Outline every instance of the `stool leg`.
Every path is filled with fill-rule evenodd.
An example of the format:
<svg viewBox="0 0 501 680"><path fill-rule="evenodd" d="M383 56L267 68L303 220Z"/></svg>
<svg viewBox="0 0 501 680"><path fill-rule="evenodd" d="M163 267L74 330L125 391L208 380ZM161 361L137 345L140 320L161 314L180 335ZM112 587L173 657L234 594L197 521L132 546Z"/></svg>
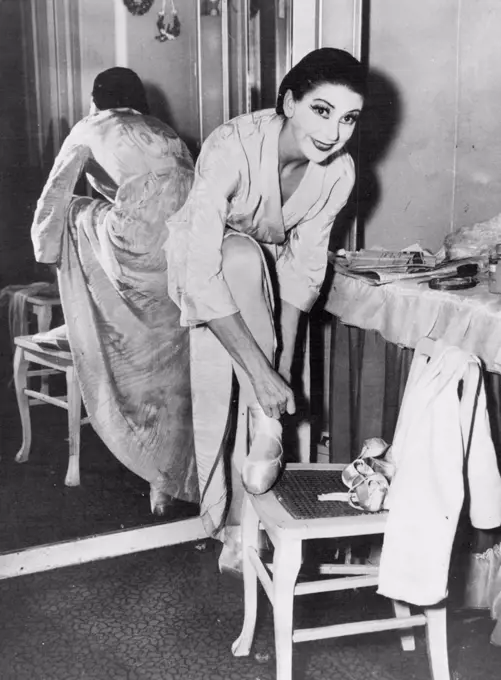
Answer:
<svg viewBox="0 0 501 680"><path fill-rule="evenodd" d="M404 651L415 651L415 638L413 634L408 632L400 633L401 646ZM410 616L410 609L408 605L400 601L392 600L393 609L395 614L396 618L404 618Z"/></svg>
<svg viewBox="0 0 501 680"><path fill-rule="evenodd" d="M29 364L25 357L23 348L16 346L14 358L14 379L16 395L21 422L22 428L22 445L15 458L16 461L20 463L28 460L31 444L32 437L29 404L29 399L25 392L28 380L27 376Z"/></svg>
<svg viewBox="0 0 501 680"><path fill-rule="evenodd" d="M37 328L39 333L49 331L52 320L52 306L48 305L34 306L34 312L37 318ZM49 394L49 379L47 375L41 375L41 384L40 391L44 394Z"/></svg>
<svg viewBox="0 0 501 680"><path fill-rule="evenodd" d="M427 624L426 628L428 655L430 663L433 680L450 680L450 674L448 657L447 638L446 609L445 606L424 609L427 620Z"/></svg>
<svg viewBox="0 0 501 680"><path fill-rule="evenodd" d="M273 574L274 596L273 604L276 659L276 680L292 680L292 665L293 603L295 586L301 563L301 541L293 540L282 540L276 545L273 566Z"/></svg>
<svg viewBox="0 0 501 680"><path fill-rule="evenodd" d="M232 652L234 656L245 656L249 655L254 635L257 613L257 575L249 557L249 552L253 550L258 551L259 535L259 519L250 500L246 496L242 520L242 553L244 588L244 621L241 633L237 640L232 644Z"/></svg>
<svg viewBox="0 0 501 680"><path fill-rule="evenodd" d="M69 462L65 482L65 486L78 486L80 483L80 468L79 464L80 450L81 408L81 395L77 376L74 367L68 367L66 371L68 410L69 453Z"/></svg>

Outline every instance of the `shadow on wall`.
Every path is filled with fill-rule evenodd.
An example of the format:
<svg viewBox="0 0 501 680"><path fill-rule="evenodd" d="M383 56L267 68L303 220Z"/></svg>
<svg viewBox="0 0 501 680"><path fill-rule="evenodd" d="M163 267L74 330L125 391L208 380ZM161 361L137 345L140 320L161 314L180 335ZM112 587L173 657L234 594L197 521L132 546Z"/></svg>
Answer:
<svg viewBox="0 0 501 680"><path fill-rule="evenodd" d="M34 162L20 152L9 166L0 161L0 214L1 218L0 235L0 288L9 285L30 283L34 281L52 281L54 277L48 266L37 263L34 258L31 236L31 226L37 202L54 161L54 143L56 124L60 131L60 139L64 140L70 130L67 119L63 119L59 122L51 120L46 131L44 147L41 151L41 157ZM32 140L33 144L37 144L37 140Z"/></svg>
<svg viewBox="0 0 501 680"><path fill-rule="evenodd" d="M389 152L395 142L402 119L402 103L400 95L393 81L386 75L376 70L371 70L369 74L366 100L363 112L359 122L358 132L349 143L349 150L355 160L357 171L357 183L347 204L336 220L336 227L333 231L329 250L334 251L344 246L346 237L356 216L357 220L357 248L363 247L365 225L372 215L380 200L381 188L377 173L377 166Z"/></svg>
<svg viewBox="0 0 501 680"><path fill-rule="evenodd" d="M335 227L331 233L329 248L333 253L343 247L347 247L347 238L356 218L357 222L357 239L356 248L364 247L364 236L365 226L376 208L381 198L381 187L377 167L390 151L396 141L403 116L401 97L394 83L385 75L375 70L371 70L368 77L368 88L364 110L359 122L358 131L349 143L349 150L356 164L357 180L355 187L346 205L336 218ZM323 430L328 430L328 423L323 422L323 395L328 386L324 384L325 378L324 366L325 338L323 329L331 319L323 310L326 296L332 288L334 271L329 265L320 298L312 311L310 326L312 391L311 396L311 422L313 434L313 441L319 441Z"/></svg>
<svg viewBox="0 0 501 680"><path fill-rule="evenodd" d="M172 127L177 134L179 133L173 120L171 110L167 99L163 91L152 83L144 82L151 115L155 116L160 120ZM198 139L184 135L181 137L188 147L195 160L199 150L198 145Z"/></svg>
<svg viewBox="0 0 501 680"><path fill-rule="evenodd" d="M71 129L68 121L64 116L57 122L51 119L45 140L45 144L42 153L42 170L45 182L52 168L55 158L56 151L55 146L55 141L56 129L59 129L59 148L68 135Z"/></svg>
<svg viewBox="0 0 501 680"><path fill-rule="evenodd" d="M41 170L39 178L39 183L37 187L36 192L32 197L32 203L30 206L30 226L36 208L36 204L54 164L56 150L55 145L56 130L58 130L59 141L58 146L60 147L68 135L71 129L69 122L65 116L57 120L51 119L48 127L41 158ZM41 281L53 282L56 278L54 266L36 262L34 258L30 231L28 230L26 236L26 271L22 282ZM82 176L78 181L74 189L74 193L78 195L86 195L86 186L84 178Z"/></svg>

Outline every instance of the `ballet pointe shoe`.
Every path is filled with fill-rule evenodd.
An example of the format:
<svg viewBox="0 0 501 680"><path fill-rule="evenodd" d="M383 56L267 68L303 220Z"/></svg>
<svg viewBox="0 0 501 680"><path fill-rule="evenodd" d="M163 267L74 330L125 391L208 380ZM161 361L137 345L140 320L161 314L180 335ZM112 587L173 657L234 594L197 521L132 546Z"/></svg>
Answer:
<svg viewBox="0 0 501 680"><path fill-rule="evenodd" d="M243 464L242 471L242 483L247 492L258 496L268 491L276 481L281 470L283 456L282 439L282 426L279 420L267 416L260 406L249 407L251 426L251 433L252 441L249 453Z"/></svg>
<svg viewBox="0 0 501 680"><path fill-rule="evenodd" d="M237 525L233 525L224 527L223 542L223 547L218 560L219 571L238 578L243 578L242 551L242 538L241 527Z"/></svg>

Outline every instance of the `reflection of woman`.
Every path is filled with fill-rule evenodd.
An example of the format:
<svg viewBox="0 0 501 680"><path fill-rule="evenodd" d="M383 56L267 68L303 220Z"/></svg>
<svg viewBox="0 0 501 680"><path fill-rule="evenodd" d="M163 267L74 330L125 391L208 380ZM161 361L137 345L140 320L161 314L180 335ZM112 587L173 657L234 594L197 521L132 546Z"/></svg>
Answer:
<svg viewBox="0 0 501 680"><path fill-rule="evenodd" d="M297 328L301 314L312 309L325 275L329 236L335 217L348 199L354 183L354 163L344 148L354 131L363 103L365 70L355 58L341 50L326 48L311 52L286 75L279 90L276 111L267 110L241 116L217 128L204 143L196 168L194 185L183 208L169 220L170 231L166 247L170 293L181 308L181 323L193 327L201 324L212 331L232 359L243 395L250 409L252 443L242 469L243 484L251 493L260 494L270 488L278 476L282 458L282 416L295 410L294 397L289 385ZM277 329L274 323L273 298L269 273L277 282ZM274 263L270 273L267 268L264 255ZM279 352L275 356L276 334Z"/></svg>
<svg viewBox="0 0 501 680"><path fill-rule="evenodd" d="M60 150L37 206L31 233L38 262L58 263L58 277L68 336L85 404L93 426L119 460L150 483L152 511L163 514L172 496L191 501L199 500L194 454L189 373L188 331L179 326L179 310L168 297L162 244L167 236L166 219L181 207L193 182L193 163L186 147L173 130L149 114L144 88L138 76L130 69L112 68L96 76L92 94L91 114L75 125ZM91 184L105 199L75 198L72 190L84 170Z"/></svg>

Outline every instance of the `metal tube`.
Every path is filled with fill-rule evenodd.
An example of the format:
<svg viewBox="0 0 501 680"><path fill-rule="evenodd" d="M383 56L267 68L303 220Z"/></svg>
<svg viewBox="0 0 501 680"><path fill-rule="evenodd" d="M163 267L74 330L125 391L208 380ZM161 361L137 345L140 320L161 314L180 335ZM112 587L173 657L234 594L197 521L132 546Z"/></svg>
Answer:
<svg viewBox="0 0 501 680"><path fill-rule="evenodd" d="M364 0L354 0L353 7L353 36L352 40L353 48L353 55L360 60L362 59L363 43L363 8ZM349 232L348 245L348 249L353 251L357 249L359 241L359 228L358 217L355 217L353 225ZM357 168L358 166L358 158L357 160ZM357 184L357 192L358 190L358 182Z"/></svg>
<svg viewBox="0 0 501 680"><path fill-rule="evenodd" d="M196 61L194 69L197 80L197 93L198 105L199 127L199 149L202 145L204 140L203 113L203 100L202 77L202 52L201 29L201 0L196 0Z"/></svg>
<svg viewBox="0 0 501 680"><path fill-rule="evenodd" d="M249 0L243 0L244 24L244 68L245 90L245 113L249 113L251 109L251 95L249 85L249 31L250 11Z"/></svg>
<svg viewBox="0 0 501 680"><path fill-rule="evenodd" d="M323 47L323 37L322 33L323 17L323 4L324 6L323 0L317 0L316 15L317 13L316 37L316 49Z"/></svg>
<svg viewBox="0 0 501 680"><path fill-rule="evenodd" d="M221 11L222 33L222 38L221 42L222 48L222 84L223 106L223 122L228 121L230 117L229 76L229 37L228 14L228 0L221 0Z"/></svg>
<svg viewBox="0 0 501 680"><path fill-rule="evenodd" d="M362 34L363 0L354 0L353 7L353 54L357 59L361 60L362 56Z"/></svg>

